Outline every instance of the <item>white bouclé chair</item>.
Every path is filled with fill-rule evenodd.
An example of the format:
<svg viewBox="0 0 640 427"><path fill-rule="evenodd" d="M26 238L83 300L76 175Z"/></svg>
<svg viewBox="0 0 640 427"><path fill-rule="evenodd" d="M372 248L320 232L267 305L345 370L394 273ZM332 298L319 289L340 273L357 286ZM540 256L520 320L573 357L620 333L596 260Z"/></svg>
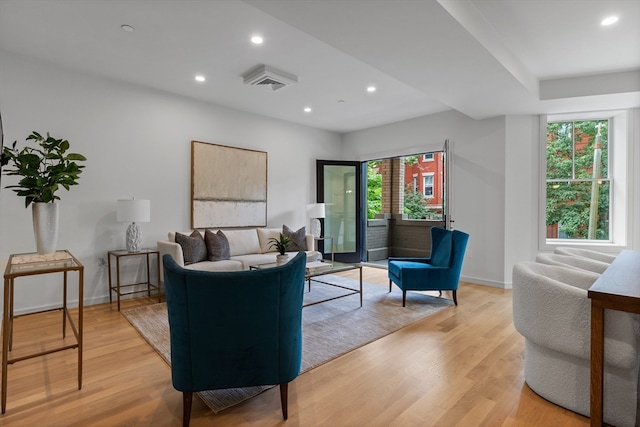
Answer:
<svg viewBox="0 0 640 427"><path fill-rule="evenodd" d="M537 255L536 262L544 264L560 266L575 269L590 271L598 274L602 274L610 264L605 262L587 258L569 255L563 255L552 253L542 253Z"/></svg>
<svg viewBox="0 0 640 427"><path fill-rule="evenodd" d="M616 255L585 249L569 247L559 247L554 249L555 254L575 256L586 258L610 264L616 259Z"/></svg>
<svg viewBox="0 0 640 427"><path fill-rule="evenodd" d="M558 405L589 417L590 405L590 301L587 296L587 291L600 274L578 269L530 262L523 262L515 265L513 271L513 316L515 328L525 337L525 380L531 389L544 398ZM638 315L623 312L607 310L605 316L604 422L612 425L633 427L638 424L638 380L640 357L640 324Z"/></svg>

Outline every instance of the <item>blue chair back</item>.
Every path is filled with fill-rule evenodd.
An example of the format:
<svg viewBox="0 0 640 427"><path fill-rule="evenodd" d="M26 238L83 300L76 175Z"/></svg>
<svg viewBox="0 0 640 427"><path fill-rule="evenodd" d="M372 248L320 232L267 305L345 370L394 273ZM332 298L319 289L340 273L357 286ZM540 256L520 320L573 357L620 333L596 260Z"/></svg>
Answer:
<svg viewBox="0 0 640 427"><path fill-rule="evenodd" d="M288 383L299 374L302 354L302 310L306 254L300 251L291 261L282 266L266 269L236 272L217 272L190 270L178 266L170 255L164 255L163 260L170 332L172 381L175 389L185 392Z"/></svg>

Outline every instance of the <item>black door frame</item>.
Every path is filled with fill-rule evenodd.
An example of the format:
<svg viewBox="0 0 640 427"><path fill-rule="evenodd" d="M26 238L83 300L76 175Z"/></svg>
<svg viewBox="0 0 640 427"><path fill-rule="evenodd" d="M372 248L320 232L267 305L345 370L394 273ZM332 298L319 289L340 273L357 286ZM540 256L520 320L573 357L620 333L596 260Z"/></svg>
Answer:
<svg viewBox="0 0 640 427"><path fill-rule="evenodd" d="M366 166L367 162L351 161L323 160L316 160L316 199L318 203L325 203L324 196L324 166L352 166L355 168L356 214L356 248L355 252L341 253L334 253L334 260L342 262L358 263L364 261L365 250L366 246L366 235L365 231L366 219L366 191L363 191L363 182L366 182ZM319 251L324 252L324 241L319 241ZM324 219L321 219L322 228L324 231ZM327 254L324 258L330 258L331 254ZM335 239L338 236L331 236Z"/></svg>

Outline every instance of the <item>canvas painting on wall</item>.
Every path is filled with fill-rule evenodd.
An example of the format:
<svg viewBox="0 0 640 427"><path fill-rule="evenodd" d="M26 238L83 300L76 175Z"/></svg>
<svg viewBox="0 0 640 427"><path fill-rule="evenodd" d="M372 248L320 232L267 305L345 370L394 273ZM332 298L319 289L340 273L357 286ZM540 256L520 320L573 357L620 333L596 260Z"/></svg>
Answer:
<svg viewBox="0 0 640 427"><path fill-rule="evenodd" d="M191 191L191 228L264 227L267 221L267 152L196 141L192 141L191 160L192 164Z"/></svg>

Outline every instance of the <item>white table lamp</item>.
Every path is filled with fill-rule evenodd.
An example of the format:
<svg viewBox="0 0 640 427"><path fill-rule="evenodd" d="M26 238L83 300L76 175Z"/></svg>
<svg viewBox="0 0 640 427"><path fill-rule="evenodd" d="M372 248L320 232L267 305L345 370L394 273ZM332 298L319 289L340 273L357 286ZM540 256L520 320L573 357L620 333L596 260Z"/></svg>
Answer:
<svg viewBox="0 0 640 427"><path fill-rule="evenodd" d="M307 217L311 218L310 227L310 231L313 236L317 238L321 236L321 227L320 218L325 218L325 203L316 203L314 204L307 204Z"/></svg>
<svg viewBox="0 0 640 427"><path fill-rule="evenodd" d="M133 199L117 200L117 222L131 222L126 231L126 245L127 251L131 253L141 251L142 234L139 227L136 223L150 221L150 200L138 199Z"/></svg>

